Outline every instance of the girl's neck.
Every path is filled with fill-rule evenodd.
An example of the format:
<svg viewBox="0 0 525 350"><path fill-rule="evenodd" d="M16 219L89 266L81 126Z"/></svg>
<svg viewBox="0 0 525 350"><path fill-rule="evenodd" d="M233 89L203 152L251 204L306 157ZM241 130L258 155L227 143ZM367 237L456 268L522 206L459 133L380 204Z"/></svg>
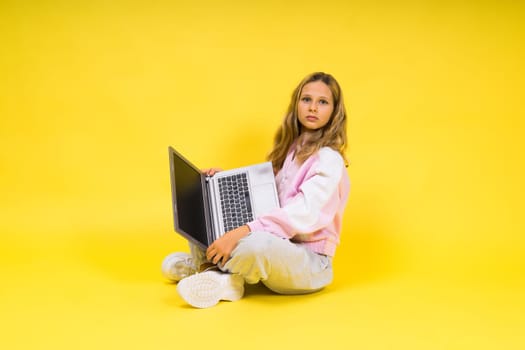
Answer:
<svg viewBox="0 0 525 350"><path fill-rule="evenodd" d="M294 143L294 153L292 159L295 159L295 155L300 152L303 146L308 143L311 139L315 138L315 135L316 131L302 131L299 135Z"/></svg>
<svg viewBox="0 0 525 350"><path fill-rule="evenodd" d="M300 146L308 142L313 139L315 139L317 134L321 131L319 130L302 130L297 139L297 145Z"/></svg>

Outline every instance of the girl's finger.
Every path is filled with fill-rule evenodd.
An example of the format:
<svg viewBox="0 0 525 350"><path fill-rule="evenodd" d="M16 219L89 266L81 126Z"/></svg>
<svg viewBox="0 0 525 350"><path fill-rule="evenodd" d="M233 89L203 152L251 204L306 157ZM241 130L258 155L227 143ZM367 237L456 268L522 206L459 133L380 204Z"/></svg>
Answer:
<svg viewBox="0 0 525 350"><path fill-rule="evenodd" d="M210 246L206 252L206 255L207 259L211 261L213 257L214 257L216 253L215 252L215 248L214 250L213 246Z"/></svg>
<svg viewBox="0 0 525 350"><path fill-rule="evenodd" d="M223 256L222 260L221 265L225 265L228 260L229 260L229 256L225 255L226 256Z"/></svg>

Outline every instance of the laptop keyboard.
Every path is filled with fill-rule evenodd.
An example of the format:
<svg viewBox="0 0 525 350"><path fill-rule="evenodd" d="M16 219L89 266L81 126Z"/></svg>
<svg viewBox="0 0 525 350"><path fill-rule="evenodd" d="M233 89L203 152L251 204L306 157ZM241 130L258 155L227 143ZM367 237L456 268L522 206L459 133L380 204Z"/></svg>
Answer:
<svg viewBox="0 0 525 350"><path fill-rule="evenodd" d="M218 180L224 227L226 232L241 226L253 220L248 183L246 173L243 173L221 178Z"/></svg>

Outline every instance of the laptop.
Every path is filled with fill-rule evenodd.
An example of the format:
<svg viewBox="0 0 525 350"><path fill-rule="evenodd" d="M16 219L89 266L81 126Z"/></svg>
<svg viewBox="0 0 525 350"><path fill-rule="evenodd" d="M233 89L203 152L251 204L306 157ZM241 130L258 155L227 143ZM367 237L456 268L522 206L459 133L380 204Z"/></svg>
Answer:
<svg viewBox="0 0 525 350"><path fill-rule="evenodd" d="M214 241L225 233L247 223L279 206L274 174L271 162L267 162L219 172L212 176L207 176L172 147L170 145L169 149L170 174L174 223L175 231L191 242L205 249Z"/></svg>

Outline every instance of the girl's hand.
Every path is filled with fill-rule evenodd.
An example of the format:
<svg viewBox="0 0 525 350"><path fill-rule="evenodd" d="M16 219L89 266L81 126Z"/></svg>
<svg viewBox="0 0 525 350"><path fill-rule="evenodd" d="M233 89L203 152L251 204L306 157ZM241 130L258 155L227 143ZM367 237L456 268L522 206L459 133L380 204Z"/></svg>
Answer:
<svg viewBox="0 0 525 350"><path fill-rule="evenodd" d="M208 176L212 176L221 171L223 170L220 168L208 168L206 169L202 169L201 172L206 175Z"/></svg>
<svg viewBox="0 0 525 350"><path fill-rule="evenodd" d="M230 258L232 252L237 245L238 241L249 234L250 230L248 226L245 225L228 232L213 242L208 248L206 252L206 256L208 260L215 264L219 263L220 261L223 266Z"/></svg>

